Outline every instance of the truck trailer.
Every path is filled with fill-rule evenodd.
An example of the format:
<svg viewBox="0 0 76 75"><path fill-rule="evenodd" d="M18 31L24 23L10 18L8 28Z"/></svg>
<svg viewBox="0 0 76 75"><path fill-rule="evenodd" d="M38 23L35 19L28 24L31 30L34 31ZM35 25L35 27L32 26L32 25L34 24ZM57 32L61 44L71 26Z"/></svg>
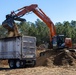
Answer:
<svg viewBox="0 0 76 75"><path fill-rule="evenodd" d="M19 36L15 37L10 37L4 38L0 38L0 60L8 60L9 66L11 68L15 68L26 67L27 65L30 66L35 66L36 62L36 38L31 36Z"/></svg>

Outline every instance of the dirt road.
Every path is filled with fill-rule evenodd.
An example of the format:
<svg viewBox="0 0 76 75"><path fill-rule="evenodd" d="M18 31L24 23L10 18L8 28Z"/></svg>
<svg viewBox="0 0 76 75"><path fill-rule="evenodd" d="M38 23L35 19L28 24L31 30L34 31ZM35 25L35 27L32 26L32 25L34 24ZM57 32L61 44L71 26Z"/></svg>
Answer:
<svg viewBox="0 0 76 75"><path fill-rule="evenodd" d="M7 61L1 61L0 64L0 75L76 75L76 66L75 65L76 63L75 64L71 66L70 64L69 66L69 62L68 64L67 59L62 59L65 60L65 61L60 62L64 64L61 66L57 66L53 64L53 61L56 54L50 52L46 52L46 53L39 57L37 57L37 63L35 67L31 68L26 68L14 69L10 69L8 65ZM57 60L60 61L60 60L61 59ZM75 63L76 61L76 59L75 61L74 59Z"/></svg>
<svg viewBox="0 0 76 75"><path fill-rule="evenodd" d="M76 68L67 68L57 67L53 68L49 67L40 67L28 68L14 69L9 69L8 66L3 67L5 68L0 68L0 75L76 75Z"/></svg>

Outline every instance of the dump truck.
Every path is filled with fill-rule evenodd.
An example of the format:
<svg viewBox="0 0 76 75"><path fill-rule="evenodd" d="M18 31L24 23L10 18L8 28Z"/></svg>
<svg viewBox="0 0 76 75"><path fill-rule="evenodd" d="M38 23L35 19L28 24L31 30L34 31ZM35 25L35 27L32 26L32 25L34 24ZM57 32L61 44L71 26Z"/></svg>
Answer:
<svg viewBox="0 0 76 75"><path fill-rule="evenodd" d="M19 36L15 37L10 37L4 38L0 38L0 60L8 60L8 61L10 68L15 68L26 67L27 65L30 66L35 66L36 62L36 38L31 36Z"/></svg>

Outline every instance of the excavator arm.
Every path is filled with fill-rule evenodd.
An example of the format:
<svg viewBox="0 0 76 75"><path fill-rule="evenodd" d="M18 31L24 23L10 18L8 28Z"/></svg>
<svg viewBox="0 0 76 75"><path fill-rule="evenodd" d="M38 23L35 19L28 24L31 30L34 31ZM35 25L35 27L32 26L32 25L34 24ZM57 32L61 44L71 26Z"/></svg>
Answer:
<svg viewBox="0 0 76 75"><path fill-rule="evenodd" d="M14 21L15 20L23 21L25 19L20 18L23 16L27 13L32 12L37 15L40 19L44 21L49 28L50 30L50 41L52 37L53 38L56 34L56 32L55 27L53 23L47 15L39 8L38 9L38 5L37 4L33 4L29 6L26 6L15 11L11 12L11 14L10 14ZM13 29L17 29L13 31L17 32L16 33L16 37L19 33L18 34L18 30L18 28L16 28L17 26L14 25L15 26L10 29ZM6 29L6 24L5 26L3 22L3 25ZM13 24L10 25L12 26ZM8 30L9 30L9 29L8 28ZM14 27L15 27L15 28L14 28Z"/></svg>

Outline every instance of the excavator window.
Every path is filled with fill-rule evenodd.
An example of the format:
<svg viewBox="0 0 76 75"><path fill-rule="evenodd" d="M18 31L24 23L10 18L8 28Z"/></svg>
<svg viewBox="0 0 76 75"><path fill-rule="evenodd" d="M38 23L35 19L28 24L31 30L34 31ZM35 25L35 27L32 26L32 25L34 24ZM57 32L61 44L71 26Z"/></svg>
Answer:
<svg viewBox="0 0 76 75"><path fill-rule="evenodd" d="M65 41L64 35L58 35L57 38L57 46L59 47L63 46L63 45Z"/></svg>

